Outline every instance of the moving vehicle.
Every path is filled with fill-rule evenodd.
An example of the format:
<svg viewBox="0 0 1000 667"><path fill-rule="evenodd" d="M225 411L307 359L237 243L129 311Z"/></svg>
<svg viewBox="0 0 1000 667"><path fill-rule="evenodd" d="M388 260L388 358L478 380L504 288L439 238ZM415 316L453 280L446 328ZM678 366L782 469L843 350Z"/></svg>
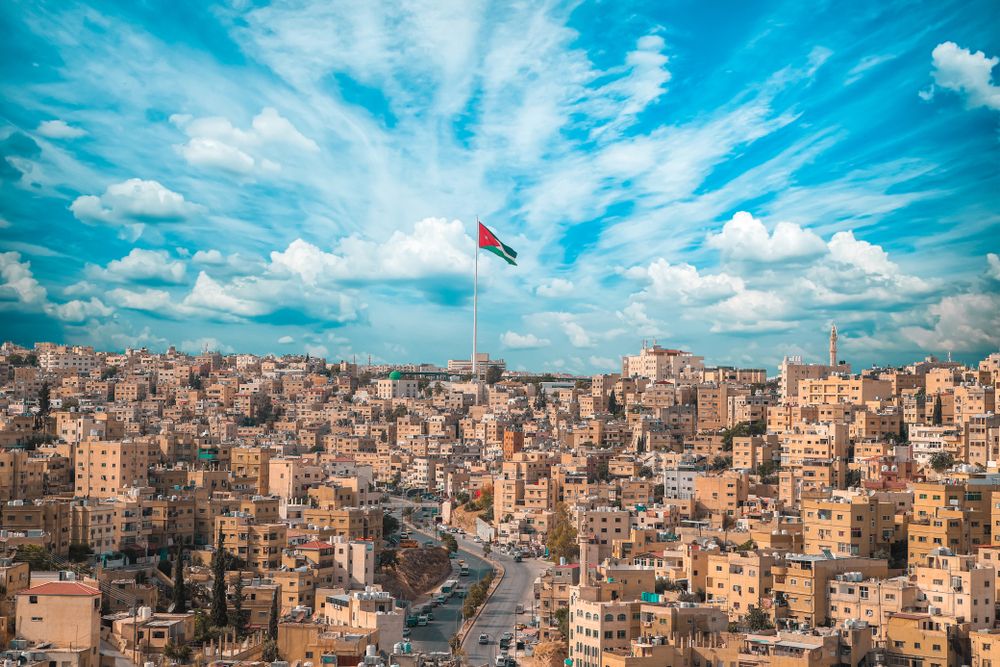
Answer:
<svg viewBox="0 0 1000 667"><path fill-rule="evenodd" d="M409 639L412 633L410 627L405 627L402 632L402 638L405 639Z"/></svg>
<svg viewBox="0 0 1000 667"><path fill-rule="evenodd" d="M427 626L429 621L428 615L422 614L418 616L417 622L418 626Z"/></svg>
<svg viewBox="0 0 1000 667"><path fill-rule="evenodd" d="M514 562L518 563L522 562L522 556L520 552L518 552L514 554L513 558Z"/></svg>
<svg viewBox="0 0 1000 667"><path fill-rule="evenodd" d="M470 572L470 569L468 565L463 564L460 568L460 576L469 576Z"/></svg>
<svg viewBox="0 0 1000 667"><path fill-rule="evenodd" d="M408 615L405 620L405 624L407 628L416 627L418 624L418 615Z"/></svg>
<svg viewBox="0 0 1000 667"><path fill-rule="evenodd" d="M490 644L489 643L490 639L488 634L484 633L483 633L479 635L478 643L482 645Z"/></svg>
<svg viewBox="0 0 1000 667"><path fill-rule="evenodd" d="M515 614L522 614L524 613L524 609L523 605L517 605L515 609Z"/></svg>
<svg viewBox="0 0 1000 667"><path fill-rule="evenodd" d="M452 593L458 585L458 581L453 579L449 579L442 584L441 593L446 595Z"/></svg>
<svg viewBox="0 0 1000 667"><path fill-rule="evenodd" d="M399 547L403 549L414 548L418 548L420 545L416 540L410 539L402 539L399 544Z"/></svg>

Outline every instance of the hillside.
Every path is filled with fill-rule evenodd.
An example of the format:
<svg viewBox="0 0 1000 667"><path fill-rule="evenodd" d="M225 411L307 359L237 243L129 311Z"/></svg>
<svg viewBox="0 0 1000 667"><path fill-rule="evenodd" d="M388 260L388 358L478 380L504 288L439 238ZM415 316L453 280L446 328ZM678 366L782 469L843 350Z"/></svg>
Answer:
<svg viewBox="0 0 1000 667"><path fill-rule="evenodd" d="M376 576L376 582L399 599L415 601L432 590L447 579L452 572L451 561L442 547L425 548L399 550L397 565Z"/></svg>

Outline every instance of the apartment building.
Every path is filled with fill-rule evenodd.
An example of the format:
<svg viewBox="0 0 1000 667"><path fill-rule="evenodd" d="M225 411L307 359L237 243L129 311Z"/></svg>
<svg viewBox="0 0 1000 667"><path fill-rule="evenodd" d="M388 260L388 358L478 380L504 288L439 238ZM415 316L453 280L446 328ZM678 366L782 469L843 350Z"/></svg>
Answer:
<svg viewBox="0 0 1000 667"><path fill-rule="evenodd" d="M818 554L831 553L838 556L851 556L872 557L877 554L886 558L894 538L895 526L895 508L893 503L880 500L872 496L856 495L848 498L837 498L828 500L806 499L802 501L802 511L804 536L804 551L808 554Z"/></svg>
<svg viewBox="0 0 1000 667"><path fill-rule="evenodd" d="M885 578L888 573L888 564L886 560L855 557L838 558L825 555L795 554L785 554L783 564L776 564L771 568L777 604L786 608L781 611L793 622L815 626L825 624L829 618L829 582L839 574L847 572L858 572L862 578Z"/></svg>

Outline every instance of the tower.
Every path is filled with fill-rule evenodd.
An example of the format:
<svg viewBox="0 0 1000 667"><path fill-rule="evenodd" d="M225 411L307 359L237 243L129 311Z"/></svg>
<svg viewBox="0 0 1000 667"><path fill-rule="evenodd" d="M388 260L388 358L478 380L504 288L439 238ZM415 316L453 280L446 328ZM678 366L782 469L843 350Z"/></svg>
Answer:
<svg viewBox="0 0 1000 667"><path fill-rule="evenodd" d="M837 342L838 336L835 324L831 325L829 348L829 364L832 368L838 365L837 357Z"/></svg>

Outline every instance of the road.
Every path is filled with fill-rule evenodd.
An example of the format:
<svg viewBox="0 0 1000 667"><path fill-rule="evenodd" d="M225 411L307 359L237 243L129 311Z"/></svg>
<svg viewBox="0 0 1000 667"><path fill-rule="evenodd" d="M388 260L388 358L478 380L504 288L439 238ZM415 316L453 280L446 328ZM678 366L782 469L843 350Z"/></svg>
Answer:
<svg viewBox="0 0 1000 667"><path fill-rule="evenodd" d="M499 652L498 641L503 632L514 632L515 623L527 623L530 617L528 612L519 616L515 612L517 606L521 605L529 612L532 608L534 580L549 564L537 559L527 559L520 563L515 563L512 558L494 551L492 556L504 564L505 576L494 594L486 604L468 635L463 647L471 667L492 666ZM435 620L427 626L414 628L411 640L414 650L428 652L449 651L448 641L460 627L461 617L461 599L456 596L445 605L434 609ZM455 534L459 544L460 554L470 566L472 576L459 579L466 588L491 566L481 558L482 546L470 539ZM404 505L413 504L394 497L387 505L397 511ZM489 636L489 643L484 645L478 643L479 635L484 633ZM512 645L510 652L515 652Z"/></svg>

